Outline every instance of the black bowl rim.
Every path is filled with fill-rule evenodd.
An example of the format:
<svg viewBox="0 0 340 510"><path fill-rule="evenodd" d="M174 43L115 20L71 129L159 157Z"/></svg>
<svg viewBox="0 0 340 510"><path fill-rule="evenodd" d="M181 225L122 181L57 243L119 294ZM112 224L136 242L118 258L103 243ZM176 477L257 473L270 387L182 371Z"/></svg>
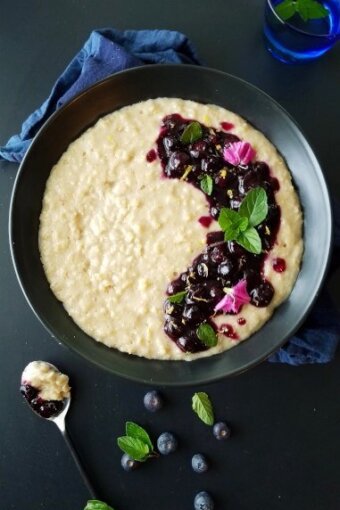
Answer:
<svg viewBox="0 0 340 510"><path fill-rule="evenodd" d="M34 314L49 333L57 342L98 367L116 375L138 383L150 385L150 382L157 385L173 387L186 387L201 384L209 384L234 375L238 375L259 364L280 348L299 328L303 323L319 295L323 283L326 277L331 256L333 237L333 216L328 185L320 164L310 143L304 132L292 116L274 99L260 88L245 80L229 73L210 67L187 64L155 64L151 65L143 65L114 73L90 86L75 96L52 114L39 129L32 141L24 157L19 166L13 186L9 209L9 236L10 252L14 270L22 292ZM154 383L150 379L126 374L114 367L105 365L85 354L72 345L59 339L57 334L47 322L40 315L32 303L22 281L16 258L13 228L13 212L17 188L27 159L33 147L41 136L48 128L50 124L68 108L96 88L100 88L103 84L110 81L119 75L138 73L150 68L154 69L163 68L186 68L220 75L239 82L263 96L273 104L290 122L296 133L302 141L305 149L310 157L322 183L327 210L327 255L324 260L318 282L310 296L304 312L300 319L289 330L281 341L273 348L269 349L263 354L258 355L238 369L233 370L224 375L219 375L198 380L182 381L163 381ZM204 361L208 357L187 362L180 360L155 360L164 363L194 363ZM223 356L228 350L213 356ZM152 360L141 358L147 363ZM136 357L142 359L134 355L127 355ZM302 262L304 257L303 253Z"/></svg>

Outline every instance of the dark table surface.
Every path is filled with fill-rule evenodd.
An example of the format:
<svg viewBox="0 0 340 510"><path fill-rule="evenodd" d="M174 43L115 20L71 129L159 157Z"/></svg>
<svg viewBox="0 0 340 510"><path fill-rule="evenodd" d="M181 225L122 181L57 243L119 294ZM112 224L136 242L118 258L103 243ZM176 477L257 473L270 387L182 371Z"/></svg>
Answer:
<svg viewBox="0 0 340 510"><path fill-rule="evenodd" d="M88 495L60 435L54 425L36 418L22 401L18 391L20 373L27 362L36 359L50 360L70 374L74 395L68 426L100 498L107 500L118 510L191 509L194 494L199 490L207 489L215 496L217 509L250 510L338 510L340 506L340 444L339 421L340 353L329 365L294 368L265 362L243 375L205 387L214 401L218 418L229 420L234 430L234 437L222 445L214 439L210 430L191 414L190 401L194 389L163 389L167 404L162 412L152 416L143 410L142 400L146 387L120 379L100 370L57 344L34 317L19 289L10 259L7 236L8 209L11 191L17 168L14 164L0 164L0 290L1 337L0 346L1 381L0 452L0 510L82 510ZM331 190L340 197L339 149L339 46L319 61L305 66L285 66L274 60L265 51L261 37L263 1L247 0L182 1L136 0L59 0L55 2L43 0L2 0L0 22L0 144L18 130L23 119L44 100L57 76L83 43L92 29L107 26L119 28L168 28L183 31L192 39L206 63L252 82L276 99L295 117L316 150ZM136 472L128 474L120 469L120 453L114 443L127 419L135 420L148 427L154 435L170 428L180 437L180 450L172 456L149 462ZM212 461L209 473L200 476L191 472L190 464L191 454L198 451L206 453ZM340 304L339 271L328 283L332 294Z"/></svg>

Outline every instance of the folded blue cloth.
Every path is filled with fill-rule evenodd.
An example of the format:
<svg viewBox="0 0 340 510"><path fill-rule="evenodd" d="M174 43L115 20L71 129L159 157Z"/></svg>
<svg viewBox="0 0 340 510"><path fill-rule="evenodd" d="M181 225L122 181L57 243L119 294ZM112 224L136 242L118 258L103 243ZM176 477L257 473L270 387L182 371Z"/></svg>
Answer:
<svg viewBox="0 0 340 510"><path fill-rule="evenodd" d="M23 123L21 133L11 137L5 146L0 149L0 158L15 162L20 162L38 130L53 112L76 95L96 82L115 72L149 63L182 63L201 64L196 51L186 36L178 32L163 30L120 31L107 28L93 31L83 47L70 63L56 82L47 100ZM337 313L327 294L324 290L304 325L285 345L269 358L269 361L299 365L307 363L325 363L331 360L334 355L340 336L340 324ZM340 210L336 210L335 241L336 248L333 260L339 263L340 240Z"/></svg>
<svg viewBox="0 0 340 510"><path fill-rule="evenodd" d="M21 162L33 138L41 127L51 114L76 95L95 83L118 71L147 64L158 63L177 63L200 64L194 48L186 36L178 32L166 30L131 30L121 31L108 28L93 31L81 50L73 59L55 83L47 100L32 114L25 121L22 126L21 133L11 137L5 146L0 148L0 158L13 162Z"/></svg>

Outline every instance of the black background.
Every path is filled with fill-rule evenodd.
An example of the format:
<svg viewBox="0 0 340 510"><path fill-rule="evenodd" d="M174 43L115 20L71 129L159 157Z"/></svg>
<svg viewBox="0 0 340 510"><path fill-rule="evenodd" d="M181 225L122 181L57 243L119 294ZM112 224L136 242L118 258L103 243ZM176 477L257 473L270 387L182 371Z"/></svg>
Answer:
<svg viewBox="0 0 340 510"><path fill-rule="evenodd" d="M143 409L142 398L147 388L115 377L98 369L56 344L33 315L20 291L10 260L7 236L8 206L17 165L0 163L0 286L0 356L1 372L0 395L0 510L81 510L88 496L60 435L54 425L36 418L22 402L18 390L20 374L26 363L34 359L47 359L70 374L74 397L68 419L69 428L100 498L106 500L120 510L191 509L195 492L206 489L214 495L218 509L247 510L338 510L340 506L340 433L339 420L340 353L330 365L295 368L265 363L242 375L199 389L208 391L215 405L217 417L230 421L234 432L233 438L222 444L213 438L211 430L194 417L189 407L193 389L163 389L167 404L159 414L151 415ZM45 99L54 81L94 28L109 26L117 28L168 28L183 31L192 39L205 63L245 79L260 87L281 103L295 118L316 150L332 192L340 198L339 143L339 46L320 60L308 65L286 66L272 59L263 46L261 31L264 2L252 0L185 0L123 0L94 1L90 0L18 0L1 0L0 5L0 144L18 130L23 119ZM115 438L122 433L125 419L135 420L148 428L154 436L165 430L173 430L180 439L179 452L169 457L150 461L136 472L128 474L121 470ZM197 450L206 453L211 460L211 471L201 476L191 472L190 458ZM334 298L340 303L340 271L331 278L329 287Z"/></svg>

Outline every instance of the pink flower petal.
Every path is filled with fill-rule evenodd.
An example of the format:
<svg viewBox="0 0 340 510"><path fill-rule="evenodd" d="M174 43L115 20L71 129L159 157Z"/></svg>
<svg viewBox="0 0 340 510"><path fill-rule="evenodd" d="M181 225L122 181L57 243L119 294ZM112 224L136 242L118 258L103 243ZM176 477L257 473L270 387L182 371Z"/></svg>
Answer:
<svg viewBox="0 0 340 510"><path fill-rule="evenodd" d="M233 312L234 313L238 313L244 304L250 303L250 297L247 291L247 286L246 281L247 280L243 279L236 284L222 299L215 307L215 311L222 310L227 313Z"/></svg>
<svg viewBox="0 0 340 510"><path fill-rule="evenodd" d="M231 164L235 166L240 165L247 165L255 156L256 152L250 144L247 142L240 141L242 142L235 142L224 148L223 155L225 160Z"/></svg>
<svg viewBox="0 0 340 510"><path fill-rule="evenodd" d="M244 279L240 281L233 287L232 291L236 301L242 304L245 304L250 302L250 297L247 291L247 284L245 279Z"/></svg>

